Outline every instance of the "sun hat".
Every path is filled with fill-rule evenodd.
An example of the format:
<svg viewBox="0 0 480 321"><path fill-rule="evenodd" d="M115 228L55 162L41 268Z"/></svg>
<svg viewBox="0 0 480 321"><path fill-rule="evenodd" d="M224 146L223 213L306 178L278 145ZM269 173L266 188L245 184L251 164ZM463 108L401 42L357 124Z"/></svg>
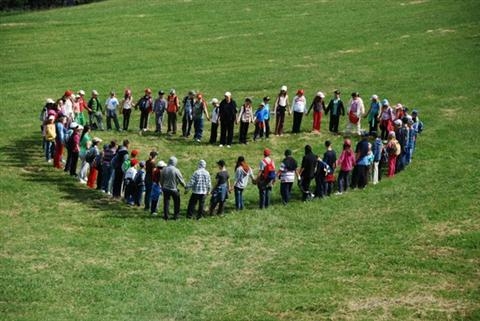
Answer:
<svg viewBox="0 0 480 321"><path fill-rule="evenodd" d="M206 168L206 164L207 166L205 159L204 161L203 159L198 162L198 167L201 168Z"/></svg>
<svg viewBox="0 0 480 321"><path fill-rule="evenodd" d="M346 146L352 147L351 146L351 140L349 139L344 139L344 143L342 143Z"/></svg>
<svg viewBox="0 0 480 321"><path fill-rule="evenodd" d="M51 98L47 98L46 100L46 104L53 104L56 102Z"/></svg>
<svg viewBox="0 0 480 321"><path fill-rule="evenodd" d="M271 98L269 96L265 96L263 99L263 101L270 101Z"/></svg>
<svg viewBox="0 0 480 321"><path fill-rule="evenodd" d="M75 97L75 99L79 99L81 96L77 94L73 97Z"/></svg>
<svg viewBox="0 0 480 321"><path fill-rule="evenodd" d="M156 167L162 168L167 166L167 164L162 160L161 160L157 163Z"/></svg>
<svg viewBox="0 0 480 321"><path fill-rule="evenodd" d="M271 150L267 148L265 148L263 152L264 156L270 156L271 154Z"/></svg>
<svg viewBox="0 0 480 321"><path fill-rule="evenodd" d="M139 154L139 150L135 149L134 148L131 152L131 156L134 157L135 157Z"/></svg>
<svg viewBox="0 0 480 321"><path fill-rule="evenodd" d="M378 98L378 95L374 94L375 95L372 95L371 99L374 100L378 100L379 96Z"/></svg>
<svg viewBox="0 0 480 321"><path fill-rule="evenodd" d="M401 126L402 124L402 120L400 119L396 119L394 122L395 125L397 126Z"/></svg>
<svg viewBox="0 0 480 321"><path fill-rule="evenodd" d="M49 109L47 115L49 116L53 116L51 115L55 116L56 114L55 110Z"/></svg>
<svg viewBox="0 0 480 321"><path fill-rule="evenodd" d="M211 101L211 104L218 104L219 102L217 98L213 98Z"/></svg>
<svg viewBox="0 0 480 321"><path fill-rule="evenodd" d="M163 90L159 90L158 93L160 95L164 95L165 94Z"/></svg>
<svg viewBox="0 0 480 321"><path fill-rule="evenodd" d="M92 95L98 95L98 92L96 90L92 90Z"/></svg>
<svg viewBox="0 0 480 321"><path fill-rule="evenodd" d="M74 93L70 90L66 90L64 94L65 97L69 97Z"/></svg>
<svg viewBox="0 0 480 321"><path fill-rule="evenodd" d="M78 130L83 130L84 128L84 126L80 125L79 125L75 128Z"/></svg>
<svg viewBox="0 0 480 321"><path fill-rule="evenodd" d="M225 92L224 96L229 97L233 96L232 95L231 92L227 91L228 92Z"/></svg>
<svg viewBox="0 0 480 321"><path fill-rule="evenodd" d="M78 127L79 126L78 123L74 122L71 122L69 127L70 129L74 129Z"/></svg>
<svg viewBox="0 0 480 321"><path fill-rule="evenodd" d="M139 164L140 167L143 168L145 167L145 161L140 161Z"/></svg>
<svg viewBox="0 0 480 321"><path fill-rule="evenodd" d="M175 94L176 92L176 90L172 88L170 91L170 94Z"/></svg>
<svg viewBox="0 0 480 321"><path fill-rule="evenodd" d="M316 96L317 96L321 98L325 98L325 96L323 92L319 91L320 92L317 92Z"/></svg>
<svg viewBox="0 0 480 321"><path fill-rule="evenodd" d="M280 91L285 91L286 93L287 89L287 87L288 86L285 85L281 86Z"/></svg>
<svg viewBox="0 0 480 321"><path fill-rule="evenodd" d="M383 99L382 102L382 106L389 106L389 101L387 99Z"/></svg>
<svg viewBox="0 0 480 321"><path fill-rule="evenodd" d="M196 94L195 90L190 90L188 93L188 95L195 96L193 95L197 95Z"/></svg>
<svg viewBox="0 0 480 321"><path fill-rule="evenodd" d="M93 143L98 143L103 142L101 141L103 140L98 137L94 137L92 140Z"/></svg>
<svg viewBox="0 0 480 321"><path fill-rule="evenodd" d="M396 136L395 132L394 131L390 131L388 135L388 137L390 137L395 138Z"/></svg>
<svg viewBox="0 0 480 321"><path fill-rule="evenodd" d="M79 90L78 93L79 95L84 96L85 95L85 91L83 90Z"/></svg>
<svg viewBox="0 0 480 321"><path fill-rule="evenodd" d="M417 115L418 113L419 112L415 109L412 110L412 115L415 115L413 114Z"/></svg>
<svg viewBox="0 0 480 321"><path fill-rule="evenodd" d="M395 109L399 109L403 108L403 105L401 103L397 103L399 104L396 104Z"/></svg>

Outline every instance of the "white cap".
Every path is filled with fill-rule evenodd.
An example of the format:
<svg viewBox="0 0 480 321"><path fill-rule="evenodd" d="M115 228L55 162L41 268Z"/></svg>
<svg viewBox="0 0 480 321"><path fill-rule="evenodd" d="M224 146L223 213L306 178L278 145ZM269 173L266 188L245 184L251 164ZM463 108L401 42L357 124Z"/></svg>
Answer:
<svg viewBox="0 0 480 321"><path fill-rule="evenodd" d="M225 92L224 96L231 97L232 96L231 92L227 91L228 92Z"/></svg>
<svg viewBox="0 0 480 321"><path fill-rule="evenodd" d="M281 86L280 90L283 91L285 91L286 93L287 89L287 87L288 86L284 85L282 86Z"/></svg>
<svg viewBox="0 0 480 321"><path fill-rule="evenodd" d="M48 115L48 120L54 120L55 118L55 116L54 115L50 115L49 117Z"/></svg>
<svg viewBox="0 0 480 321"><path fill-rule="evenodd" d="M46 101L47 104L54 104L55 102L53 99L49 98L47 98Z"/></svg>
<svg viewBox="0 0 480 321"><path fill-rule="evenodd" d="M211 104L218 104L219 102L217 98L213 98L211 101Z"/></svg>
<svg viewBox="0 0 480 321"><path fill-rule="evenodd" d="M402 125L402 120L398 119L397 118L394 122L395 125L400 126Z"/></svg>
<svg viewBox="0 0 480 321"><path fill-rule="evenodd" d="M84 126L80 125L78 125L77 129L79 130L83 130L84 128Z"/></svg>
<svg viewBox="0 0 480 321"><path fill-rule="evenodd" d="M92 95L98 95L98 92L96 90L92 90Z"/></svg>
<svg viewBox="0 0 480 321"><path fill-rule="evenodd" d="M399 103L396 105L396 109L403 108L403 105Z"/></svg>
<svg viewBox="0 0 480 321"><path fill-rule="evenodd" d="M102 142L102 138L101 140L99 137L95 137L91 140L93 141L91 142L98 143Z"/></svg>
<svg viewBox="0 0 480 321"><path fill-rule="evenodd" d="M316 96L317 96L321 98L325 98L325 96L323 92L319 91L320 92L317 92Z"/></svg>
<svg viewBox="0 0 480 321"><path fill-rule="evenodd" d="M155 166L160 167L162 168L167 166L167 164L162 160L160 160L157 164L157 165Z"/></svg>
<svg viewBox="0 0 480 321"><path fill-rule="evenodd" d="M80 90L79 89L78 94L84 96L85 94L84 90Z"/></svg>
<svg viewBox="0 0 480 321"><path fill-rule="evenodd" d="M81 97L81 96L77 94L77 95L74 96L76 100L77 99Z"/></svg>
<svg viewBox="0 0 480 321"><path fill-rule="evenodd" d="M372 95L371 99L374 100L378 100L379 96L378 98L378 95L374 94L375 95Z"/></svg>
<svg viewBox="0 0 480 321"><path fill-rule="evenodd" d="M176 92L176 90L172 88L170 91L170 94L175 94Z"/></svg>
<svg viewBox="0 0 480 321"><path fill-rule="evenodd" d="M71 122L69 127L70 129L74 129L78 127L79 126L78 123L74 122Z"/></svg>

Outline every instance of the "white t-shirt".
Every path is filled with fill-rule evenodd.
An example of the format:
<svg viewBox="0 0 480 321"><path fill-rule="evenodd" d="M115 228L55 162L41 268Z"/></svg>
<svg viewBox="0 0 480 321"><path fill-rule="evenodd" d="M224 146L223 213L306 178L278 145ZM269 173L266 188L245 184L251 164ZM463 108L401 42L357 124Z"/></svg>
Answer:
<svg viewBox="0 0 480 321"><path fill-rule="evenodd" d="M119 104L119 102L117 98L115 97L111 97L106 100L106 105L108 110L116 110L116 109Z"/></svg>
<svg viewBox="0 0 480 321"><path fill-rule="evenodd" d="M306 100L305 96L301 95L303 96L295 96L292 102L292 108L294 112L305 113L306 111Z"/></svg>

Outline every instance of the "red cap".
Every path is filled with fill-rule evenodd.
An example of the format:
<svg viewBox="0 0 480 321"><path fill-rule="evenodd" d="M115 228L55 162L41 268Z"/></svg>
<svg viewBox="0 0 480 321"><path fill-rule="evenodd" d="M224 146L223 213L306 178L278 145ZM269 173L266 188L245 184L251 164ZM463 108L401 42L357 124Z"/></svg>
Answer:
<svg viewBox="0 0 480 321"><path fill-rule="evenodd" d="M139 161L136 159L132 159L131 161L131 165L132 167L137 165Z"/></svg>
<svg viewBox="0 0 480 321"><path fill-rule="evenodd" d="M70 90L66 90L64 94L65 97L69 97L74 93Z"/></svg>
<svg viewBox="0 0 480 321"><path fill-rule="evenodd" d="M263 153L264 153L265 158L266 156L270 156L271 154L271 153L270 149L266 148L265 148Z"/></svg>
<svg viewBox="0 0 480 321"><path fill-rule="evenodd" d="M304 95L304 90L303 89L299 89L297 92L297 95Z"/></svg>
<svg viewBox="0 0 480 321"><path fill-rule="evenodd" d="M132 157L136 157L139 153L139 150L135 149L131 151L131 155Z"/></svg>

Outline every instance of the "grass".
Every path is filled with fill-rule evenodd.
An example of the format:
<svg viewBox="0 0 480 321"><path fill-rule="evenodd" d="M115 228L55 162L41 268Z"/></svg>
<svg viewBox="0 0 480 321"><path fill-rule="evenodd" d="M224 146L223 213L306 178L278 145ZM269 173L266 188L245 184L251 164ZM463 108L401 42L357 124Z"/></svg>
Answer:
<svg viewBox="0 0 480 321"><path fill-rule="evenodd" d="M479 107L476 96L479 92L479 3L475 1L295 1L153 1L114 0L67 9L0 15L0 161L4 168L0 173L0 314L3 320L424 320L475 320L480 318L479 299L479 153L475 145ZM305 204L295 201L288 207L279 206L278 187L274 192L274 207L265 211L256 210L256 189L251 185L246 193L248 211L198 221L163 222L86 189L44 163L37 118L45 97L57 97L67 88L99 91L103 99L109 90L130 87L138 97L147 85L155 90L174 87L182 94L193 88L202 91L206 97L221 96L226 89L232 91L238 102L248 95L257 101L265 95L274 96L281 84L287 84L291 92L303 86L309 100L318 89L330 94L337 86L346 94L357 89L366 97L374 93L419 109L426 126L412 165L393 180L342 196ZM298 160L307 142L319 153L325 139L332 139L338 152L341 140L326 133L324 119L320 136L309 134L276 138L227 151L204 144L197 146L190 141L130 133L100 133L103 139L128 137L144 159L151 148L156 147L164 160L174 153L186 178L192 173L199 158L206 158L210 172L214 172L214 161L224 157L230 169L240 153L255 166L265 145L270 146L278 163L285 147L292 148ZM310 131L311 119L303 121L303 131ZM139 118L136 112L132 124L135 128ZM187 197L181 199L184 214Z"/></svg>

